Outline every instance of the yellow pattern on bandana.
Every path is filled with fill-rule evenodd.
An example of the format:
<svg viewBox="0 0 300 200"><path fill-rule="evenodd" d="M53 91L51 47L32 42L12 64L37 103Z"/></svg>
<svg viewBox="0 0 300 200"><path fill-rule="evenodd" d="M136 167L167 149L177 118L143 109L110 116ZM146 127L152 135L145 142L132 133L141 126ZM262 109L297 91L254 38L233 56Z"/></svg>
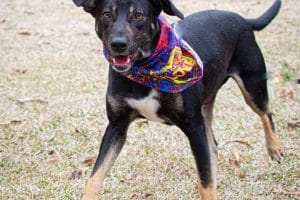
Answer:
<svg viewBox="0 0 300 200"><path fill-rule="evenodd" d="M169 80L177 84L184 84L189 82L192 78L185 79L181 79L186 76L186 74L190 72L197 63L197 62L194 58L187 55L186 56L182 54L182 52L181 48L177 47L176 47L171 51L170 56L167 65L163 67L160 71L159 76L160 79L164 79ZM163 72L169 72L167 71L172 72L170 76L166 75L169 74L171 73L160 73ZM162 78L161 74L166 74ZM152 75L158 74L153 72Z"/></svg>

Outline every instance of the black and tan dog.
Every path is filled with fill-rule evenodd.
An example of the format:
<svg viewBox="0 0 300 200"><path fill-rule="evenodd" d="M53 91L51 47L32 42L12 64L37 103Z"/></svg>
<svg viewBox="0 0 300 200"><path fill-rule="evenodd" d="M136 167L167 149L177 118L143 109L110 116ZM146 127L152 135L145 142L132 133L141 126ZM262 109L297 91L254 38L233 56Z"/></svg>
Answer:
<svg viewBox="0 0 300 200"><path fill-rule="evenodd" d="M77 6L81 6L95 18L97 34L102 41L106 49L107 57L110 62L109 81L107 92L107 113L109 124L103 138L99 154L90 179L87 184L82 199L97 199L102 187L103 180L119 154L125 142L128 127L131 122L140 117L177 126L183 131L189 140L199 174L200 184L199 191L202 199L217 199L216 187L217 165L217 147L212 129L213 105L218 91L229 78L233 78L240 88L248 105L259 115L262 121L265 133L266 145L269 154L273 160L280 162L283 154L283 148L275 133L270 111L268 107L267 80L266 68L263 56L255 40L253 30L260 30L267 26L277 14L280 8L281 1L277 0L263 15L256 19L245 19L237 14L231 12L212 10L196 13L184 18L182 14L170 0L73 0ZM134 82L120 74L129 70L138 61L149 57L153 52L159 39L160 29L158 17L162 11L169 15L177 16L182 19L175 24L175 30L202 58L204 65L204 77L194 85L179 93L167 93L155 90Z"/></svg>

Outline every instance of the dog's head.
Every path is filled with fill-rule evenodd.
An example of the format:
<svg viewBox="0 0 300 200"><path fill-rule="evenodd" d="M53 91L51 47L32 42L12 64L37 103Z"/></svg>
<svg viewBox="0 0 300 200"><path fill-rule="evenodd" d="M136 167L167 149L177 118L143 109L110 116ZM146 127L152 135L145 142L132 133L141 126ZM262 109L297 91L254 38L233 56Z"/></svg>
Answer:
<svg viewBox="0 0 300 200"><path fill-rule="evenodd" d="M152 53L158 40L159 34L159 30L158 16L162 11L169 15L176 16L183 19L183 15L170 0L73 0L77 6L81 6L95 18L95 27L97 34L102 41L107 53L107 55L113 69L119 72L124 72L129 70L136 61L149 57Z"/></svg>

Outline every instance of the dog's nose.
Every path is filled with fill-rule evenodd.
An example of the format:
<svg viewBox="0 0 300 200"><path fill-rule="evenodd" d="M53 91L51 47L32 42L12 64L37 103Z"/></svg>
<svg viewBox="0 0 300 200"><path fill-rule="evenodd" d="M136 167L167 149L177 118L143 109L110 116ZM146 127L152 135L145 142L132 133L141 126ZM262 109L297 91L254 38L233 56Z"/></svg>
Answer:
<svg viewBox="0 0 300 200"><path fill-rule="evenodd" d="M129 45L129 43L127 39L125 38L127 37L116 37L112 39L111 42L111 47L113 51L118 52L122 52L126 50L127 50L127 49Z"/></svg>

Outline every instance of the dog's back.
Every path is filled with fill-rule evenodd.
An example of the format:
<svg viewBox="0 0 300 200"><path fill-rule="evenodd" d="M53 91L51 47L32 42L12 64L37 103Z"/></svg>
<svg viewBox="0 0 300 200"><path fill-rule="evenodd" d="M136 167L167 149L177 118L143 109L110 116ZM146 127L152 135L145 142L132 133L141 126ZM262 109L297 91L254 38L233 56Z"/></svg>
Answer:
<svg viewBox="0 0 300 200"><path fill-rule="evenodd" d="M240 70L234 62L237 56L241 56L248 57L249 52L247 50L244 55L242 55L236 51L245 52L241 49L252 46L257 47L253 31L260 30L264 28L275 18L279 11L281 6L281 1L277 0L268 10L259 17L255 19L246 19L239 15L239 14L227 11L217 10L208 10L195 13L186 17L182 20L176 23L175 28L176 32L191 45L201 58L205 64L204 71L205 75L203 79L206 90L211 92L212 91L217 91L230 76ZM206 94L207 98L211 98L209 94ZM259 53L255 50L255 54ZM209 80L209 84L205 83Z"/></svg>

